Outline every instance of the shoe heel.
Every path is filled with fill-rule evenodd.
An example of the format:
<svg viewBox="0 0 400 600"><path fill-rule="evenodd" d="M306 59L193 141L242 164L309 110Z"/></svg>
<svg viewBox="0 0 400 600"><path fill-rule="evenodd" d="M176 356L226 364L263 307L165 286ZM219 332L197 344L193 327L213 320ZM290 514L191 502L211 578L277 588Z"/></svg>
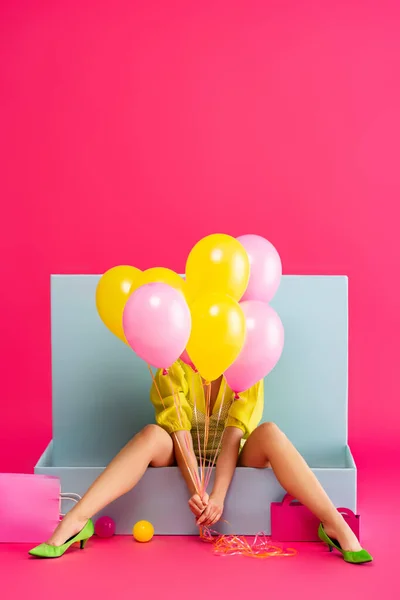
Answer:
<svg viewBox="0 0 400 600"><path fill-rule="evenodd" d="M86 540L81 540L80 543L80 549L83 550L88 540L89 539L84 539Z"/></svg>

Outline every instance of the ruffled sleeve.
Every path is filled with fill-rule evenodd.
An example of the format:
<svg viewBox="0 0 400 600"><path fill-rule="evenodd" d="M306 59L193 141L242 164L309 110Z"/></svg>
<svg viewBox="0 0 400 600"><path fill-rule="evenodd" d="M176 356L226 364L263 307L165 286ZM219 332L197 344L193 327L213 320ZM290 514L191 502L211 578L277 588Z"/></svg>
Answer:
<svg viewBox="0 0 400 600"><path fill-rule="evenodd" d="M170 434L181 430L191 431L192 411L187 400L188 390L189 390L184 371L180 364L177 362L169 368L168 374L164 375L162 370L158 371L155 377L155 384L151 385L150 398L155 409L156 423Z"/></svg>
<svg viewBox="0 0 400 600"><path fill-rule="evenodd" d="M250 389L240 394L240 399L234 401L229 412L228 418L226 423L226 427L235 427L242 430L245 440L258 425L262 419L264 403L264 390L263 381L260 381Z"/></svg>

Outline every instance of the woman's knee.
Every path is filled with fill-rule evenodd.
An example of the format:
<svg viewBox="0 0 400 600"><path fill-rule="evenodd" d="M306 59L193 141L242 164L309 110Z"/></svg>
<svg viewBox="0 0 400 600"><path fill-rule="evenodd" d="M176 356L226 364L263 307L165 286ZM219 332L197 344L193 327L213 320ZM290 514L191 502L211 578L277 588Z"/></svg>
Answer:
<svg viewBox="0 0 400 600"><path fill-rule="evenodd" d="M140 440L149 444L154 444L158 439L162 439L163 434L168 436L158 425L152 424L147 424L144 428L134 435L128 443L129 446Z"/></svg>
<svg viewBox="0 0 400 600"><path fill-rule="evenodd" d="M265 436L269 438L272 438L277 436L282 435L282 432L277 425L273 422L266 422L261 424L258 428L260 432L261 433Z"/></svg>
<svg viewBox="0 0 400 600"><path fill-rule="evenodd" d="M148 424L141 430L140 434L144 436L149 437L159 436L161 434L159 433L164 433L164 431L159 425L153 424Z"/></svg>
<svg viewBox="0 0 400 600"><path fill-rule="evenodd" d="M172 442L171 436L158 425L151 424L146 426L137 434L152 447L169 446Z"/></svg>

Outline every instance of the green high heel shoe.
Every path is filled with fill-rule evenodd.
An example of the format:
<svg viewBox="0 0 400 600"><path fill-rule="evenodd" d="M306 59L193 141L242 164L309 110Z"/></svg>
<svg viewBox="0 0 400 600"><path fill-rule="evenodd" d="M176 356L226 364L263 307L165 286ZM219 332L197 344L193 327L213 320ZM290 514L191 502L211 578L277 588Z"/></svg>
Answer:
<svg viewBox="0 0 400 600"><path fill-rule="evenodd" d="M335 547L342 555L344 560L349 563L356 564L361 564L365 563L372 562L373 558L367 551L363 549L356 552L343 550L340 545L338 541L329 537L326 533L321 522L318 531L318 535L321 541L327 544L331 553Z"/></svg>
<svg viewBox="0 0 400 600"><path fill-rule="evenodd" d="M44 543L36 547L29 551L29 554L36 557L45 558L57 558L62 556L71 545L77 542L80 542L80 548L84 549L86 543L89 538L93 536L94 532L94 526L92 520L89 520L81 531L76 535L70 538L61 546L52 546Z"/></svg>

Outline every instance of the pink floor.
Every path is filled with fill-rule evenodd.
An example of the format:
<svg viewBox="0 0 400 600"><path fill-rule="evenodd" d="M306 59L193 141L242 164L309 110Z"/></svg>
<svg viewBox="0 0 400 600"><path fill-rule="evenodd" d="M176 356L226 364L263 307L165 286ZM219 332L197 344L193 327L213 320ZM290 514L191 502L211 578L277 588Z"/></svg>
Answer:
<svg viewBox="0 0 400 600"><path fill-rule="evenodd" d="M72 549L62 559L50 561L32 559L27 556L28 547L24 545L0 545L0 597L12 600L19 598L35 599L109 598L113 600L151 598L169 599L242 598L310 599L335 600L359 599L400 600L400 476L393 471L384 473L373 470L359 472L359 511L362 516L362 541L375 558L374 564L359 566L348 565L336 554L329 554L321 544L293 544L298 550L298 555L293 558L259 560L240 557L215 557L210 546L195 538L173 538L157 537L149 544L141 546L128 537L116 537L110 540L93 539L83 551Z"/></svg>

